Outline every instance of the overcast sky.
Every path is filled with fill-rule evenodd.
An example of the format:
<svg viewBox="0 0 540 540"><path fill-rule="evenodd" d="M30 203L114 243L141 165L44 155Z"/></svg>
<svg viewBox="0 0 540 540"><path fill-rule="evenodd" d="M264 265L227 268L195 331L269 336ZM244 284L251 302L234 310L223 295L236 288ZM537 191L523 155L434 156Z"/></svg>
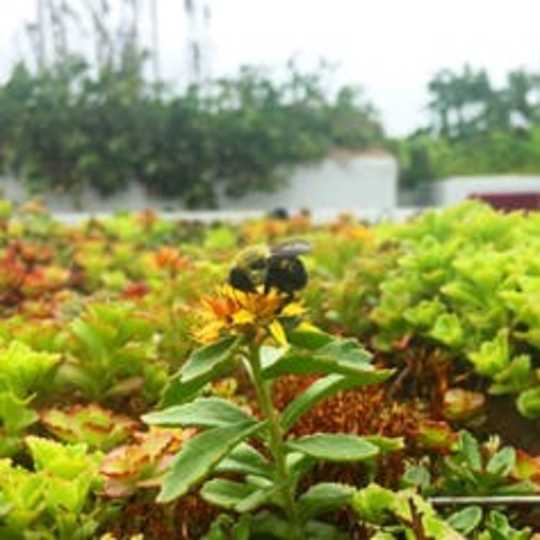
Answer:
<svg viewBox="0 0 540 540"><path fill-rule="evenodd" d="M467 61L475 67L486 67L496 82L502 81L507 71L520 66L540 71L540 0L224 0L209 0L212 10L211 31L213 75L229 73L244 63L280 66L292 55L298 55L306 64L321 56L341 65L338 75L340 81L359 84L381 112L388 131L393 134L404 134L419 126L425 119L423 108L427 100L426 83L442 67L459 68ZM0 76L4 76L19 52L26 48L21 26L34 18L35 0L4 1L0 18ZM182 0L158 0L159 10L163 72L172 81L182 73L177 44L182 38Z"/></svg>

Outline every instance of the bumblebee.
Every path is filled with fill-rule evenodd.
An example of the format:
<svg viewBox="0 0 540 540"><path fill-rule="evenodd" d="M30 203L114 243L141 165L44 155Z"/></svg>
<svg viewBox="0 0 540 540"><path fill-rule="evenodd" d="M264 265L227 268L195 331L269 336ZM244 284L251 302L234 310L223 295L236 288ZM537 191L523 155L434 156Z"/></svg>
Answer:
<svg viewBox="0 0 540 540"><path fill-rule="evenodd" d="M249 247L239 253L234 262L229 274L229 283L232 287L245 292L256 293L259 287L263 285L265 294L274 288L286 294L292 299L294 292L305 287L308 280L307 272L299 256L308 253L311 249L310 244L304 241L291 241L271 247L260 245Z"/></svg>

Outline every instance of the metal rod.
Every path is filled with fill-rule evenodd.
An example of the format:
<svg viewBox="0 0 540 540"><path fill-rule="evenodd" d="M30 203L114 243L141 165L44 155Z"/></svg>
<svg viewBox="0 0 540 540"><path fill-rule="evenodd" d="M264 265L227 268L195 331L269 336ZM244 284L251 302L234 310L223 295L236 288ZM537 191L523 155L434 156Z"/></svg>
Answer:
<svg viewBox="0 0 540 540"><path fill-rule="evenodd" d="M433 506L456 505L470 505L472 504L490 506L491 505L532 505L536 504L540 505L540 495L529 495L525 496L444 496L427 498L428 500Z"/></svg>

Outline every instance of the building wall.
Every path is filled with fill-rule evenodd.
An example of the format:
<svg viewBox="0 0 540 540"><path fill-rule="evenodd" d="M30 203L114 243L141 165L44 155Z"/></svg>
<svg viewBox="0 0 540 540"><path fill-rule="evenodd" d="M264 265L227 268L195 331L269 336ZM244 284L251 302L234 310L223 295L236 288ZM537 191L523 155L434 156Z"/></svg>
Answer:
<svg viewBox="0 0 540 540"><path fill-rule="evenodd" d="M467 176L453 177L433 183L433 200L435 205L440 206L450 206L458 203L466 199L472 195L496 193L524 193L528 192L532 193L536 192L540 193L540 176L500 175L494 175L492 176Z"/></svg>
<svg viewBox="0 0 540 540"><path fill-rule="evenodd" d="M314 210L351 210L362 208L385 210L394 208L397 204L397 162L390 156L357 156L327 158L318 164L298 167L289 179L288 186L275 193L254 193L240 199L231 199L223 195L218 199L221 210L240 210L253 209L266 211L278 207L293 209L306 208ZM120 210L140 210L149 207L164 211L183 210L182 204L174 200L149 196L141 185L131 184L127 189L118 194L104 199L91 189L85 189L79 196L49 192L42 195L44 201L53 212L65 212L84 211L89 212L108 212ZM3 176L0 180L0 189L7 198L17 201L23 201L29 197L21 183Z"/></svg>
<svg viewBox="0 0 540 540"><path fill-rule="evenodd" d="M220 198L220 207L230 209L240 210L253 208L270 209L280 207L295 209L305 207L311 209L331 209L344 210L362 208L391 209L397 205L397 165L394 159L388 156L370 157L328 158L317 165L299 167L292 176L287 187L274 193L252 193L241 199L232 200L225 197Z"/></svg>

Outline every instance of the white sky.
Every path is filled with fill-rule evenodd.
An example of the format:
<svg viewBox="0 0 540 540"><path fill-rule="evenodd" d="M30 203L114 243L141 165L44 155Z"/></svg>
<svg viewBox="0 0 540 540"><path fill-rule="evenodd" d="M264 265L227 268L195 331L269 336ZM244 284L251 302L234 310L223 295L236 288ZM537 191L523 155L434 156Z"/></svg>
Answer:
<svg viewBox="0 0 540 540"><path fill-rule="evenodd" d="M224 0L210 0L212 8L211 35L213 46L213 75L232 72L241 64L283 65L291 55L299 55L307 64L320 56L341 65L337 80L361 85L382 113L385 125L391 134L403 134L419 126L424 118L422 110L427 100L426 83L442 67L459 68L467 61L475 67L486 67L496 82L502 81L507 71L520 66L540 71L540 0ZM0 0L0 76L4 76L20 50L26 47L21 24L34 18L35 0ZM160 38L163 70L166 77L174 81L182 71L178 42L182 42L182 0L158 0L161 34Z"/></svg>

